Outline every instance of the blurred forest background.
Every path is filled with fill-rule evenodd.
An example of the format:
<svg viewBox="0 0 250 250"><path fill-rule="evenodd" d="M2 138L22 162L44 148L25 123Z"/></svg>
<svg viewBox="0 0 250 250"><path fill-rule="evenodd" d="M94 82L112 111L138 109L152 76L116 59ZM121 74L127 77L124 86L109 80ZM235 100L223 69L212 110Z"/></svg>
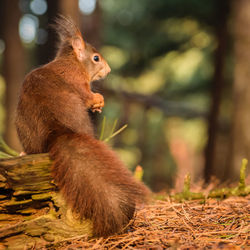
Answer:
<svg viewBox="0 0 250 250"><path fill-rule="evenodd" d="M118 127L128 123L127 128L112 140L112 144L125 162L132 170L139 164L144 168L144 181L155 191L175 186L180 189L185 174L190 173L194 181L202 179L208 182L213 175L222 181L234 179L238 176L242 157L250 158L250 86L249 82L250 78L250 0L244 0L203 0L145 0L141 1L125 0L0 0L0 101L0 132L11 147L21 151L14 127L14 118L19 89L26 73L36 67L54 59L56 39L54 31L48 28L48 23L52 23L58 13L71 16L81 28L84 38L98 49L111 66L112 72L104 82L94 84L95 89L104 94L105 106L102 115L95 115L98 135L104 115L107 119L107 127L111 128L114 121L118 119Z"/></svg>

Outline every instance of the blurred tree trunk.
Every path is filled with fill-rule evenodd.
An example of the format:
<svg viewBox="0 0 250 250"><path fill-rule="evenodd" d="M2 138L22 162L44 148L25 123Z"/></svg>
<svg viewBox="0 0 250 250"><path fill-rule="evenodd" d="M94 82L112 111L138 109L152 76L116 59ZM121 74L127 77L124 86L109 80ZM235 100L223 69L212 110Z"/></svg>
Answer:
<svg viewBox="0 0 250 250"><path fill-rule="evenodd" d="M38 45L36 49L37 53L37 59L38 65L46 64L54 58L56 50L56 45L57 37L54 31L50 28L48 28L49 23L52 23L58 12L59 0L55 0L51 1L47 1L48 9L46 15L48 16L42 17L40 17L45 19L40 19L40 23L43 23L43 25L48 33L48 38L45 44Z"/></svg>
<svg viewBox="0 0 250 250"><path fill-rule="evenodd" d="M70 0L72 1L64 0L60 0L59 3L59 13L63 14L63 15L71 17L78 26L80 26L80 15L78 3L78 0Z"/></svg>
<svg viewBox="0 0 250 250"><path fill-rule="evenodd" d="M204 176L207 183L211 177L216 174L215 167L215 159L216 139L218 134L219 126L218 117L219 119L219 112L224 84L224 76L223 72L225 63L226 45L227 37L227 25L229 9L229 0L222 0L217 2L218 6L216 17L216 26L215 30L218 46L215 52L215 63L214 61L215 68L211 90L211 107L209 116L208 135L208 140L205 151L205 161Z"/></svg>
<svg viewBox="0 0 250 250"><path fill-rule="evenodd" d="M231 154L232 158L232 165L230 171L236 178L239 174L239 170L241 163L242 158L246 157L249 161L250 159L250 109L249 111L250 103L250 48L250 1L248 0L238 0L234 2L234 35L235 43L234 41L235 64L234 76L233 99L234 108L233 113L232 146Z"/></svg>
<svg viewBox="0 0 250 250"><path fill-rule="evenodd" d="M21 148L16 132L14 121L15 117L15 111L17 103L18 97L19 88L24 78L25 70L24 50L21 43L18 30L19 22L21 15L18 4L19 4L19 0L2 0L3 16L2 21L3 33L3 37L5 44L6 48L4 52L3 71L4 76L6 83L6 121L5 138L8 144L15 149L20 150Z"/></svg>
<svg viewBox="0 0 250 250"><path fill-rule="evenodd" d="M96 7L94 11L91 15L87 15L83 14L81 17L81 29L83 34L83 38L87 40L87 42L88 42L97 48L99 48L100 47L102 43L101 39L101 35L100 31L102 30L102 24L101 20L102 14L100 6L98 0L96 3Z"/></svg>
<svg viewBox="0 0 250 250"><path fill-rule="evenodd" d="M44 26L46 27L48 34L48 39L46 43L41 45L37 45L38 65L40 65L45 64L52 60L55 56L56 52L56 44L58 40L58 38L54 30L48 27L49 24L53 23L55 18L58 14L62 14L66 16L70 16L75 22L78 26L80 24L79 19L80 21L80 16L78 4L78 0L70 0L72 1L64 0L54 0L52 1L47 1L48 6L47 17L46 19L42 20L40 20L40 22L44 22ZM43 18L42 16L41 19Z"/></svg>

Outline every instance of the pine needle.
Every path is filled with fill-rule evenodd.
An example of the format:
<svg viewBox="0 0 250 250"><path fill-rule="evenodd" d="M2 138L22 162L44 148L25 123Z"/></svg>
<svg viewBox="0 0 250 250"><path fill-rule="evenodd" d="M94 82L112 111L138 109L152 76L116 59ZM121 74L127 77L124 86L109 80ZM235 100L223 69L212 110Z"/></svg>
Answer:
<svg viewBox="0 0 250 250"><path fill-rule="evenodd" d="M103 140L104 134L106 123L106 116L104 116L103 119L102 124L101 131L100 135L99 140Z"/></svg>
<svg viewBox="0 0 250 250"><path fill-rule="evenodd" d="M123 126L118 130L103 140L103 141L107 142L108 141L112 138L114 137L123 131L128 125L126 124Z"/></svg>

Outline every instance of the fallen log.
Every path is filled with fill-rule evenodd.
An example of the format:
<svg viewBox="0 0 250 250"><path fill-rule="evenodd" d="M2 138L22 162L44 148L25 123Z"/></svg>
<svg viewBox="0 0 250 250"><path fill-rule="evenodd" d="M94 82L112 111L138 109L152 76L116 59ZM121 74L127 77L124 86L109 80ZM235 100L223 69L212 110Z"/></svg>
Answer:
<svg viewBox="0 0 250 250"><path fill-rule="evenodd" d="M51 177L51 168L52 162L47 154L36 154L24 156L14 157L0 160L0 240L2 247L10 249L19 249L30 248L41 245L45 246L48 243L55 242L69 238L75 237L86 234L92 236L92 223L88 220L80 222L76 215L72 214L70 209L67 207Z"/></svg>

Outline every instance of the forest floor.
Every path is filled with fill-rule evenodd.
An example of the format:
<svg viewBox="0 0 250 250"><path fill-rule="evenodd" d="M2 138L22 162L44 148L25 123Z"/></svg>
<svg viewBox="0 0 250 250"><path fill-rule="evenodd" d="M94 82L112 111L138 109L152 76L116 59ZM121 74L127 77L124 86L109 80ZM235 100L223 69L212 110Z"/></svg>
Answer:
<svg viewBox="0 0 250 250"><path fill-rule="evenodd" d="M222 200L211 198L205 200L196 200L181 202L176 202L167 196L161 200L155 200L138 211L134 219L126 229L126 233L104 238L89 239L83 236L48 246L49 249L250 249L250 195L243 197L232 197Z"/></svg>
<svg viewBox="0 0 250 250"><path fill-rule="evenodd" d="M182 191L178 193L177 188L168 194L153 194L152 200L136 211L135 217L123 231L123 232L113 236L104 238L91 238L83 234L86 230L76 230L68 223L67 214L59 201L57 193L51 185L50 171L49 166L50 161L48 156L40 155L33 155L6 159L1 161L2 172L6 171L5 177L0 175L0 186L4 192L1 197L0 211L2 226L0 230L0 249L48 249L52 250L65 249L155 249L250 249L250 184L250 175L246 178L247 159L243 159L238 183L220 183L213 179L208 186L201 183L191 186L191 181L189 173L185 178ZM136 178L142 177L142 171L134 173ZM32 178L25 178L31 174ZM80 228L85 229L81 223ZM44 185L37 185L44 182ZM43 189L34 189L38 187ZM69 238L76 235L77 237Z"/></svg>

